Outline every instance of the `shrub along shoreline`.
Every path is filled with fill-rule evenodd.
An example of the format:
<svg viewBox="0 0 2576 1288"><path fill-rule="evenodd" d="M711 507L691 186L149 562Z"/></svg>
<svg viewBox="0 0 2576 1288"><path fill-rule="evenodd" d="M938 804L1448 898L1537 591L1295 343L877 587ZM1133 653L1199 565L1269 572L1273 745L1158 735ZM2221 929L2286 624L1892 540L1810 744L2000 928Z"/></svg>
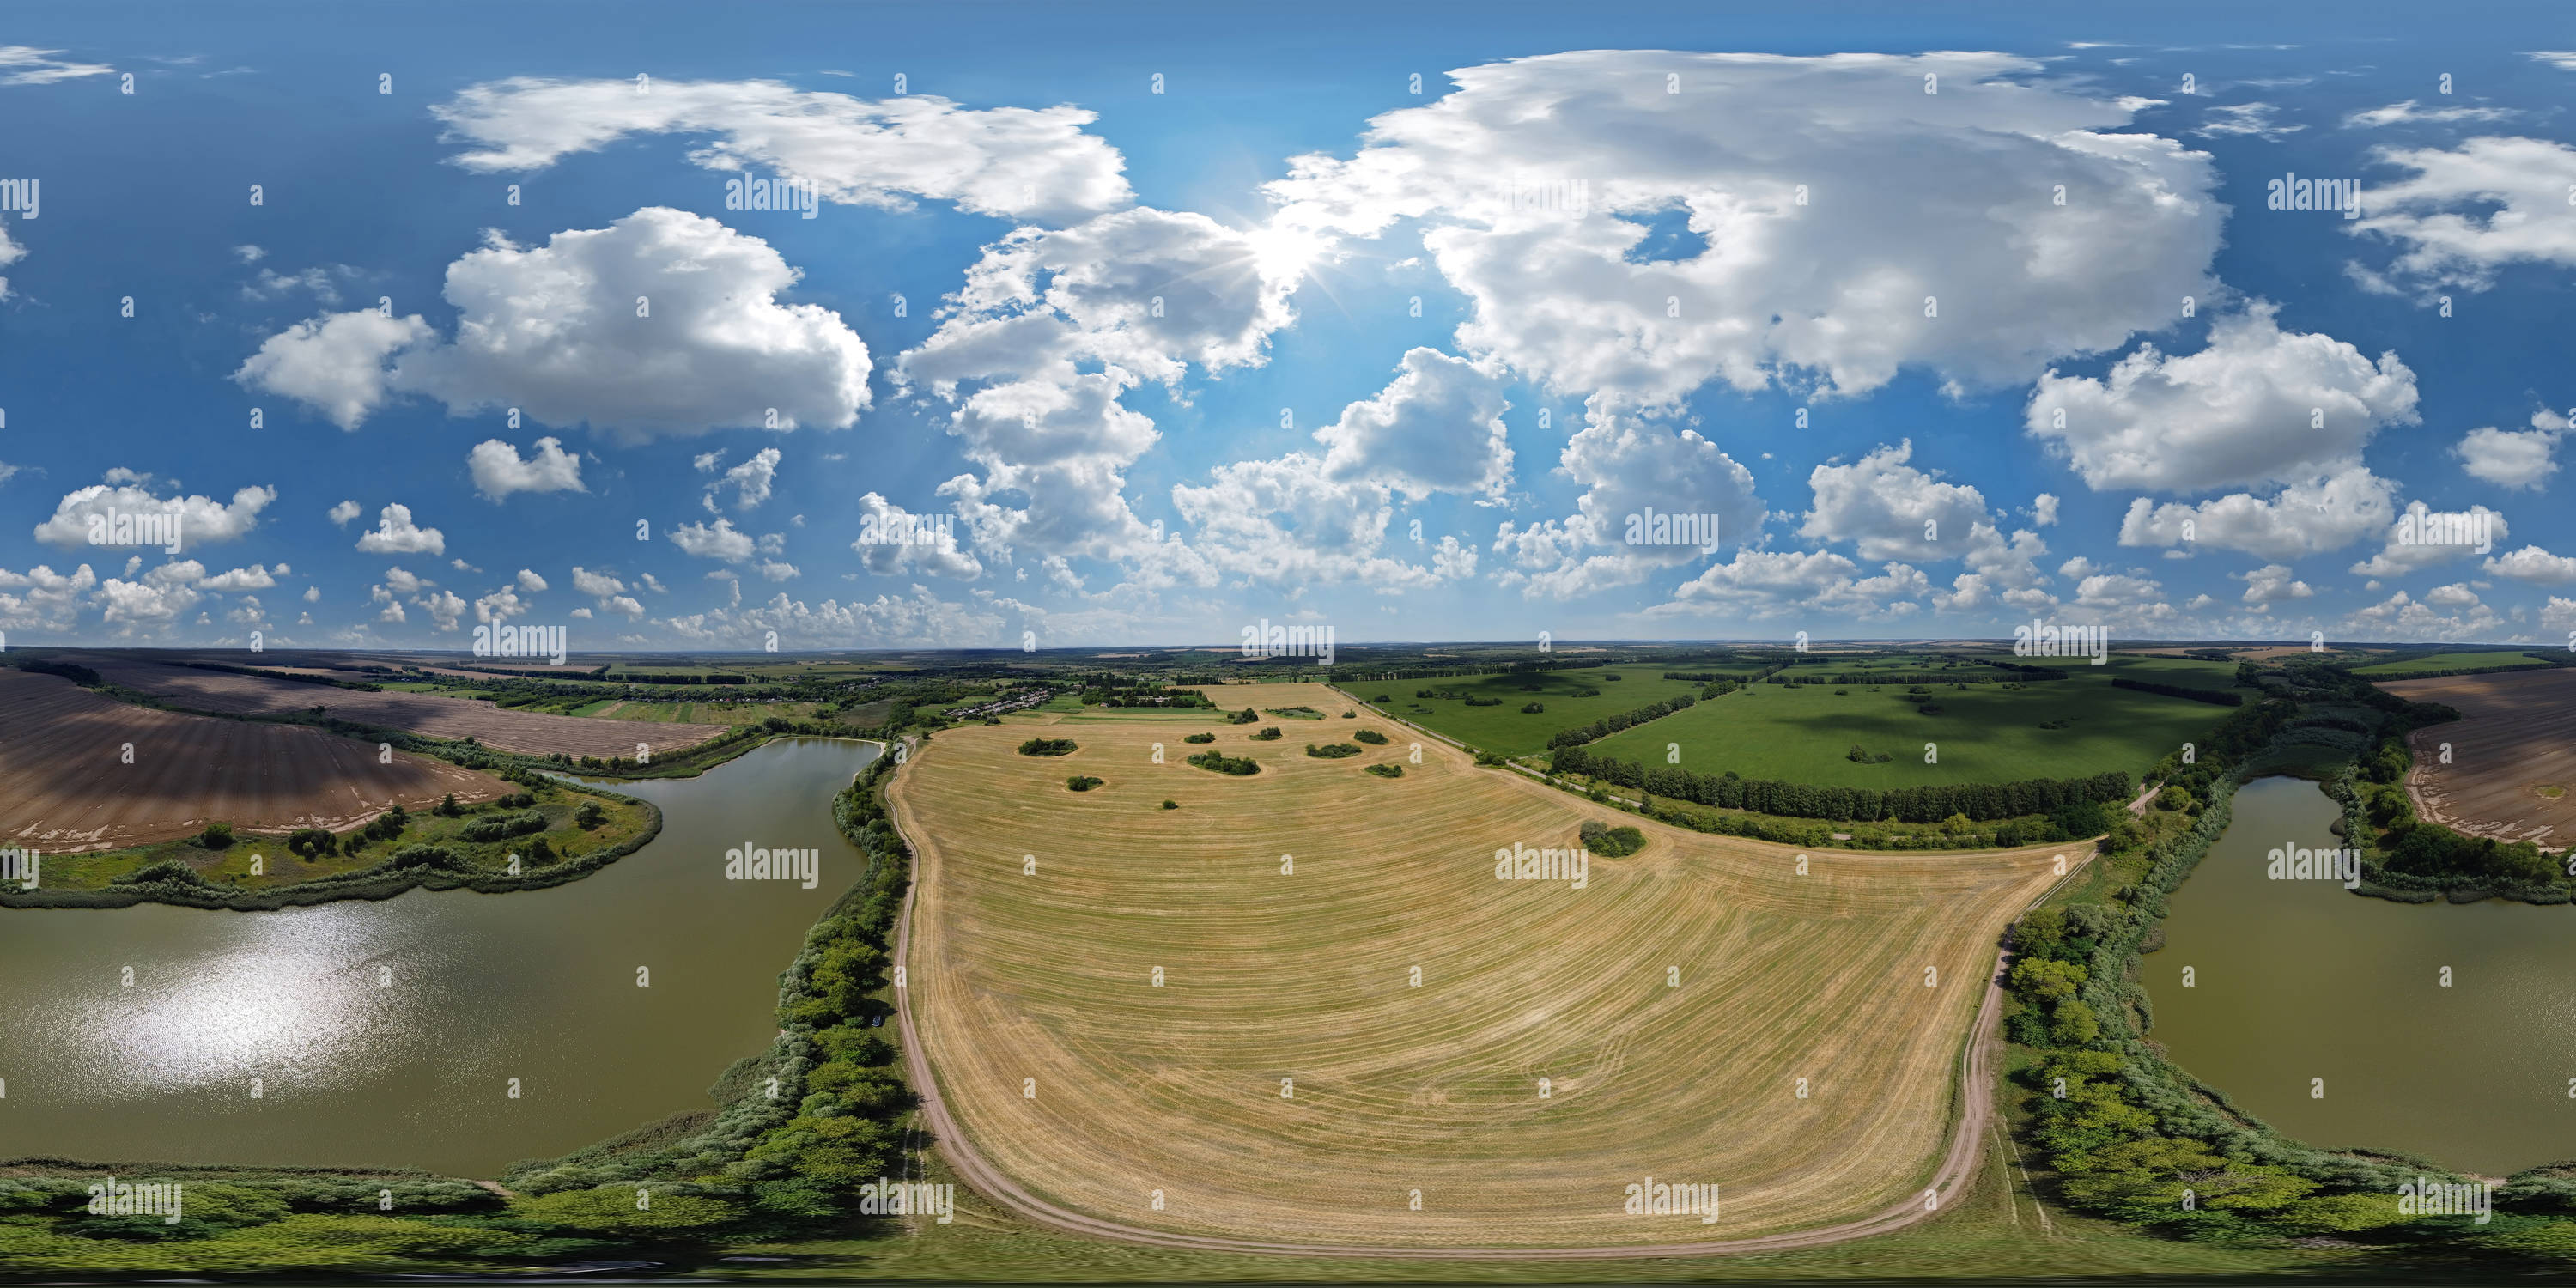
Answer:
<svg viewBox="0 0 2576 1288"><path fill-rule="evenodd" d="M122 880L103 889L0 890L0 909L109 909L156 903L212 910L267 911L347 900L386 900L420 887L440 891L459 889L494 894L551 888L581 879L638 850L658 836L664 823L661 810L650 802L586 784L581 790L644 811L645 824L636 834L612 846L571 858L521 864L521 874L451 866L455 856L436 844L405 846L368 867L265 888L245 888L210 882L172 859L152 864L133 874L146 880ZM289 837L275 837L279 847L284 853ZM237 845L253 844L246 836Z"/></svg>

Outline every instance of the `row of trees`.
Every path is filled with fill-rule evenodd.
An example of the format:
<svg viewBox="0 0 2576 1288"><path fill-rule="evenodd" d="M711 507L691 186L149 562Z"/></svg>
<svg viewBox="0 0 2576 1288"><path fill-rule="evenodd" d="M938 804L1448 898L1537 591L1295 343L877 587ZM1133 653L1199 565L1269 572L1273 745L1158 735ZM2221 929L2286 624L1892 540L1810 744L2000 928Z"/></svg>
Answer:
<svg viewBox="0 0 2576 1288"><path fill-rule="evenodd" d="M1978 821L2054 814L2076 805L2126 802L2134 789L2130 776L2114 770L2084 778L2028 780L2001 784L1962 784L1876 789L1743 779L1731 771L1707 775L1676 766L1647 766L1596 755L1578 746L1552 752L1552 772L1579 774L1651 794L1715 807L1791 817L1845 821L1940 822L1955 815Z"/></svg>
<svg viewBox="0 0 2576 1288"><path fill-rule="evenodd" d="M1550 747L1560 749L1571 748L1688 708L1699 700L1695 695L1682 694L1629 711L1606 716L1587 725L1560 731L1550 738Z"/></svg>
<svg viewBox="0 0 2576 1288"><path fill-rule="evenodd" d="M2138 680L2126 677L2113 677L2110 682L2115 687L2231 707L2242 707L2244 699L2242 695L2231 690L2219 690Z"/></svg>

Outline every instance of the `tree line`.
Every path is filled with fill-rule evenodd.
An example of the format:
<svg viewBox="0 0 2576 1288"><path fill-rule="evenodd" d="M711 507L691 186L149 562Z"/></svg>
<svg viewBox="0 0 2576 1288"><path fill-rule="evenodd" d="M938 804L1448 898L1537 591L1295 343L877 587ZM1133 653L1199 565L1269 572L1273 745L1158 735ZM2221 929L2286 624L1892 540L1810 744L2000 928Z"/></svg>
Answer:
<svg viewBox="0 0 2576 1288"><path fill-rule="evenodd" d="M1570 748L1602 738L1623 730L1688 708L1699 700L1695 695L1684 694L1626 712L1606 716L1587 725L1560 731L1550 738L1550 748Z"/></svg>
<svg viewBox="0 0 2576 1288"><path fill-rule="evenodd" d="M1791 817L1850 821L1939 822L1959 814L1975 822L2059 812L2073 805L2126 802L2135 788L2129 774L2114 770L2083 778L2027 780L2000 784L1959 784L1881 789L1742 779L1731 771L1709 775L1674 766L1650 766L1596 755L1577 746L1555 750L1551 768L1558 774L1575 773L1660 796L1716 807Z"/></svg>

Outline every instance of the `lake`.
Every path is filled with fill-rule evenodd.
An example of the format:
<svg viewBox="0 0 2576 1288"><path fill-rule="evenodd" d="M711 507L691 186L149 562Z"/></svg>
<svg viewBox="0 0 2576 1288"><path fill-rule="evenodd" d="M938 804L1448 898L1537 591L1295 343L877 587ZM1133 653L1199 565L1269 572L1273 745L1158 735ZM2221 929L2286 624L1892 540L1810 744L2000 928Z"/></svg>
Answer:
<svg viewBox="0 0 2576 1288"><path fill-rule="evenodd" d="M391 900L248 913L143 905L117 910L0 910L0 1156L46 1154L101 1161L426 1168L455 1176L493 1178L512 1160L554 1156L680 1111L713 1107L704 1092L733 1061L764 1051L773 1038L777 980L814 922L862 873L865 859L833 827L831 797L880 752L872 742L793 737L773 741L698 777L604 785L660 806L665 826L654 842L585 879L552 889L504 894L415 890ZM725 850L746 845L820 850L818 885L726 880Z"/></svg>
<svg viewBox="0 0 2576 1288"><path fill-rule="evenodd" d="M2152 1033L2176 1063L2282 1131L2318 1146L2394 1148L2489 1177L2576 1156L2576 991L2560 986L2576 933L2576 907L2503 903L2403 905L2347 893L2336 881L2268 879L2267 853L2290 844L2328 850L2342 844L2329 830L2341 807L2310 781L2268 776L2237 792L2230 826L2171 901L2166 948L2142 959L2157 1022ZM2185 966L2194 968L2194 986L2181 984Z"/></svg>

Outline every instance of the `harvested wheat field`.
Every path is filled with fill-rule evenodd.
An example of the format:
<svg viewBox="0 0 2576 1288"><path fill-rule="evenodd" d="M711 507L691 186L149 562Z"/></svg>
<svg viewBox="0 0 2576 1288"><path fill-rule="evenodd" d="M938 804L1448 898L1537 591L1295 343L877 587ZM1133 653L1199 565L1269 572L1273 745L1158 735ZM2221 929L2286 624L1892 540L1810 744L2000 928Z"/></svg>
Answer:
<svg viewBox="0 0 2576 1288"><path fill-rule="evenodd" d="M156 711L98 696L58 677L0 669L0 842L66 852L116 848L187 836L218 820L246 829L280 831L303 826L345 829L401 801L409 809L427 808L449 792L463 801L489 800L516 790L508 783L434 759L398 753L381 765L376 747L316 730ZM126 743L133 744L133 764L122 761Z"/></svg>
<svg viewBox="0 0 2576 1288"><path fill-rule="evenodd" d="M599 720L505 709L483 701L430 694L354 690L148 662L101 654L77 658L113 683L158 696L180 706L223 714L280 715L323 707L328 715L448 740L473 737L490 747L527 754L633 756L640 741L659 752L680 750L724 731L722 726Z"/></svg>
<svg viewBox="0 0 2576 1288"><path fill-rule="evenodd" d="M1581 821L1639 822L1436 745L1378 718L1339 719L1351 704L1317 684L1225 688L1227 708L1315 706L1327 720L1277 720L1280 742L1251 741L1256 726L1029 722L941 731L895 779L889 799L920 854L910 931L907 1003L942 1096L980 1155L1044 1200L1107 1221L1183 1234L1384 1247L1573 1247L1732 1238L1828 1225L1903 1203L1932 1173L1954 1115L1959 1059L2008 922L2054 882L2057 848L1960 855L1813 853L1802 877L1793 850L1644 823L1646 848L1627 858L1590 857L1582 890L1569 879L1496 879L1496 849L1572 847ZM1721 1217L1625 1215L1626 1187L1646 1179L1722 1186ZM1255 757L1259 774L1233 778L1183 763L1187 752ZM1345 760L1304 755L1364 728L1391 740ZM1031 733L1074 738L1079 750L1057 758L1017 754ZM1073 773L1106 780L1087 793L1066 790ZM1200 728L1218 734L1211 748L1180 742ZM1363 772L1402 763L1400 780Z"/></svg>
<svg viewBox="0 0 2576 1288"><path fill-rule="evenodd" d="M2378 683L2378 687L2413 701L2444 703L2460 711L2462 721L2418 729L2409 738L2415 761L2408 785L2420 815L2467 833L2564 849L2576 827L2576 711L2576 669L2548 669ZM2440 764L2440 744L2452 744L2452 764Z"/></svg>

